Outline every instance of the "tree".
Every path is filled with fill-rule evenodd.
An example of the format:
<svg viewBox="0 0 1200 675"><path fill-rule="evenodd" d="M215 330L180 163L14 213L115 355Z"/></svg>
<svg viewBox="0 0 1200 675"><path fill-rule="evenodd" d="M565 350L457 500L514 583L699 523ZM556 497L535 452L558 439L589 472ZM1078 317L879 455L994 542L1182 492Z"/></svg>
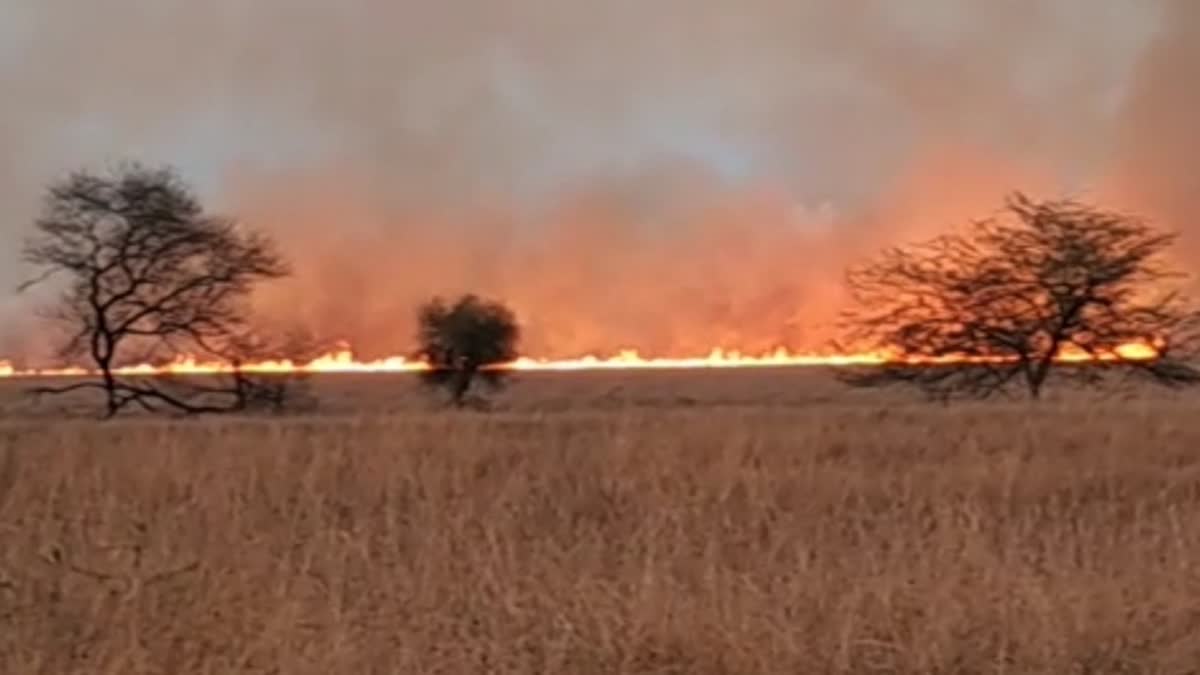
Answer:
<svg viewBox="0 0 1200 675"><path fill-rule="evenodd" d="M259 380L239 369L246 349L254 340L246 300L257 283L286 276L290 272L270 239L231 220L207 214L194 194L172 169L126 162L102 173L78 171L49 186L34 234L26 243L23 258L39 272L23 289L59 277L65 282L58 303L46 309L48 316L61 324L68 333L60 355L68 360L88 359L98 378L61 387L42 387L38 394L97 389L105 394L105 417L112 417L133 404L149 411L168 410L183 413L217 413L244 409L258 390ZM117 371L126 364L169 361L184 355L227 363L232 372L228 377L206 378L204 382L120 376Z"/></svg>
<svg viewBox="0 0 1200 675"><path fill-rule="evenodd" d="M1038 201L1014 192L999 215L959 231L911 246L891 248L870 263L850 270L847 280L853 306L844 314L847 344L897 357L882 366L848 371L841 378L857 386L912 385L941 400L958 394L983 398L1006 391L1019 382L1032 399L1039 398L1050 375L1094 383L1116 373L1145 375L1162 385L1181 386L1200 383L1200 372L1195 369L1197 313L1170 284L1182 276L1168 266L1165 255L1177 235L1157 231L1136 216L1102 210L1070 199Z"/></svg>
<svg viewBox="0 0 1200 675"><path fill-rule="evenodd" d="M255 363L284 360L294 364L308 363L327 350L307 331L295 329L267 336L257 331L234 336L227 340L226 361L229 367L228 381L208 390L232 396L232 409L245 411L278 413L299 411L310 412L317 408L318 400L311 387L310 374L296 370L260 373L248 371L247 367ZM193 391L199 391L198 385L194 381L190 385Z"/></svg>
<svg viewBox="0 0 1200 675"><path fill-rule="evenodd" d="M418 340L420 345L417 356L428 363L429 369L420 374L427 385L448 390L453 406L462 407L467 403L472 384L478 379L493 389L499 389L505 384L509 371L501 366L514 360L520 331L514 315L508 308L497 302L482 299L474 295L465 295L450 306L436 297L420 307L418 313Z"/></svg>

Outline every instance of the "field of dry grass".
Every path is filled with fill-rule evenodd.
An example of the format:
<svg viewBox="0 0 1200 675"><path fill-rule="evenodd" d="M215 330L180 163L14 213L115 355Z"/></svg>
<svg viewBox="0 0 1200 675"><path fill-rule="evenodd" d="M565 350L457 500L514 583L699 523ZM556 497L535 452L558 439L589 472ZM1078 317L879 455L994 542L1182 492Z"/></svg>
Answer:
<svg viewBox="0 0 1200 675"><path fill-rule="evenodd" d="M1163 673L1200 673L1200 427L1194 400L1158 398L940 407L844 392L808 375L762 374L590 374L528 378L490 414L432 413L406 382L346 378L323 383L325 412L299 419L50 423L55 409L9 397L0 426L0 672L132 674L527 673Z"/></svg>

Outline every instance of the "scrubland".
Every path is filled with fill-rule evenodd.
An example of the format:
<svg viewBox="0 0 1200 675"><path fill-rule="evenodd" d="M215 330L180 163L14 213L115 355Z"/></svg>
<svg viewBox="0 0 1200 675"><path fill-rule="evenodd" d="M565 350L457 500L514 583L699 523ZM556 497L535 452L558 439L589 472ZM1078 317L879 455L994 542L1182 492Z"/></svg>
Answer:
<svg viewBox="0 0 1200 675"><path fill-rule="evenodd" d="M847 393L814 374L764 373L604 373L526 377L488 414L433 411L405 378L338 378L320 382L324 408L305 417L271 419L62 421L58 404L17 399L8 382L0 431L0 673L198 674L459 673L1023 673L1200 673L1200 422L1194 398L1146 395L1131 399L1064 396L1036 407L1021 403L933 406L890 395Z"/></svg>

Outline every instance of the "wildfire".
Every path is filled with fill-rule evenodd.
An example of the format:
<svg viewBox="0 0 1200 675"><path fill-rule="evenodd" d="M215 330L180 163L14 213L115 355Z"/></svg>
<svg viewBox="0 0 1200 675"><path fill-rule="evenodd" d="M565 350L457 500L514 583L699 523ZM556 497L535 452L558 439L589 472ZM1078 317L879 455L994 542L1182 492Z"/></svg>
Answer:
<svg viewBox="0 0 1200 675"><path fill-rule="evenodd" d="M879 365L889 363L904 363L916 365L940 365L976 362L1005 362L1003 358L989 358L952 356L926 357L884 353L832 354L796 353L781 348L765 354L746 355L739 352L715 349L705 356L677 358L663 357L643 357L635 350L623 350L612 356L602 357L591 355L566 359L551 359L522 357L504 367L519 371L578 371L601 370L698 369L768 367ZM425 363L399 356L373 360L360 361L348 347L319 357L307 363L297 363L287 360L269 360L242 366L244 371L259 373L395 373L418 372L428 367ZM228 372L232 369L227 363L199 361L193 358L184 358L164 365L137 365L119 369L118 373L124 375L202 375ZM1152 360L1160 354L1155 345L1143 341L1122 345L1109 353L1093 355L1079 349L1062 351L1057 358L1064 362ZM17 369L8 361L0 360L0 378L27 377L66 377L88 375L89 370L78 367L51 369Z"/></svg>

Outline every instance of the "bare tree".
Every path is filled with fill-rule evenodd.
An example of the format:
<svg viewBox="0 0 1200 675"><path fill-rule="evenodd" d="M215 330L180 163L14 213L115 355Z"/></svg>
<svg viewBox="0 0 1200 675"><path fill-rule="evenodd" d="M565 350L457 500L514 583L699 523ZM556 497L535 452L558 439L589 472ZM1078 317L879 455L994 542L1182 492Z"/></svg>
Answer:
<svg viewBox="0 0 1200 675"><path fill-rule="evenodd" d="M286 361L292 364L306 364L324 351L312 335L305 331L293 330L276 334L256 330L228 336L218 342L220 359L227 367L224 377L215 384L210 384L211 378L160 376L160 382L170 381L175 387L188 391L192 397L202 394L219 396L229 401L230 410L279 414L286 412L310 412L318 408L318 400L311 386L311 374L297 369L277 369L255 370L256 365ZM218 348L210 344L210 350Z"/></svg>
<svg viewBox="0 0 1200 675"><path fill-rule="evenodd" d="M64 284L59 301L46 311L68 331L60 355L69 360L87 359L97 373L97 379L62 386L39 388L39 394L95 389L105 394L105 417L112 417L133 404L149 411L167 410L182 413L217 413L243 409L252 396L254 379L236 368L252 334L246 302L256 283L285 276L290 272L269 239L228 219L209 215L174 170L126 162L105 173L79 171L50 186L33 236L27 242L23 257L40 273L23 288L61 276ZM119 376L119 367L133 363L168 361L183 354L229 363L234 375L198 382Z"/></svg>
<svg viewBox="0 0 1200 675"><path fill-rule="evenodd" d="M447 390L452 404L460 408L469 402L468 395L474 382L478 380L495 390L504 386L509 371L501 366L516 359L519 327L513 313L505 305L467 294L451 305L436 297L419 308L418 315L418 356L431 366L421 375L427 385Z"/></svg>
<svg viewBox="0 0 1200 675"><path fill-rule="evenodd" d="M1200 383L1200 372L1195 369L1197 312L1170 285L1182 275L1170 268L1164 258L1176 235L1157 231L1137 217L1103 210L1071 200L1036 201L1015 192L998 216L972 225L965 230L906 247L890 248L874 261L851 270L847 278L853 304L844 315L848 344L899 356L884 366L846 371L841 378L859 386L912 385L941 400L958 394L982 398L1009 391L1010 385L1020 383L1031 398L1038 399L1052 374L1093 383L1115 374L1140 374L1168 387Z"/></svg>

